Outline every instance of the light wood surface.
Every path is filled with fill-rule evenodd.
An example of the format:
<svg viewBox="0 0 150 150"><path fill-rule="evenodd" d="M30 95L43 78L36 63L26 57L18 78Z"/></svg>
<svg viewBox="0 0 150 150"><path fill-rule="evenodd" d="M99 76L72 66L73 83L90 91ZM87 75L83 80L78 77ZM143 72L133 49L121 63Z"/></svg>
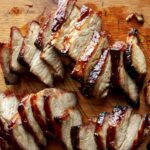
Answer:
<svg viewBox="0 0 150 150"><path fill-rule="evenodd" d="M103 30L108 31L111 35L111 43L116 40L125 40L127 33L131 27L135 27L139 30L142 50L143 50L146 57L148 69L146 80L150 79L150 66L149 68L150 61L150 0L106 0L108 1L102 0L78 0L78 5L80 6L84 4L88 5L94 9L102 11L103 26ZM9 38L10 28L12 26L22 27L31 21L36 19L40 15L41 15L44 10L53 12L56 8L56 4L51 0L0 0L0 42L9 42ZM79 98L79 107L84 117L85 118L94 116L98 115L101 111L111 111L113 105L127 105L123 96L118 93L116 94L111 94L107 99L103 100L88 99L82 96L79 91L78 88L80 85L74 81L73 82L69 76L67 76L64 82L57 83L57 87L68 89L74 91L76 91ZM6 86L4 81L3 76L1 69L0 70L0 91L4 91L10 89L21 96L32 92L36 92L46 87L33 77L28 76L24 76L20 84L15 86ZM133 21L128 23L124 20L128 14L133 12L138 12L143 14L145 19L144 25L140 25ZM140 95L141 99L141 105L139 109L134 111L140 113L146 113L150 114L150 107L145 104L144 95L143 97L143 90ZM52 144L53 146L50 145L49 150L58 150L62 147L57 147ZM19 11L18 15L12 13L12 9L16 6ZM145 144L143 144L140 149L145 150Z"/></svg>

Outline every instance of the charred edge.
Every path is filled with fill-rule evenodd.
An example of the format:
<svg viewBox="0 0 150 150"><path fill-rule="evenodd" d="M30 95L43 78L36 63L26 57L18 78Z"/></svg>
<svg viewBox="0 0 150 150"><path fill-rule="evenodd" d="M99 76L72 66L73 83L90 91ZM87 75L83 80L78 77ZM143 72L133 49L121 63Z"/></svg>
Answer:
<svg viewBox="0 0 150 150"><path fill-rule="evenodd" d="M42 51L44 47L43 40L43 32L40 32L38 36L38 37L34 43L35 47L40 50Z"/></svg>
<svg viewBox="0 0 150 150"><path fill-rule="evenodd" d="M116 106L114 107L112 112L115 113L120 112L121 110L121 114L120 115L125 113L129 107L127 106Z"/></svg>
<svg viewBox="0 0 150 150"><path fill-rule="evenodd" d="M80 127L78 126L74 126L76 127L72 127L71 130L71 141L73 149L74 150L80 150L79 145L79 133Z"/></svg>
<svg viewBox="0 0 150 150"><path fill-rule="evenodd" d="M40 142L37 137L36 134L32 128L29 122L26 114L25 111L23 104L20 104L18 108L18 111L21 117L21 118L23 125L26 130L27 131L32 135L35 141L40 148L44 148L44 147Z"/></svg>
<svg viewBox="0 0 150 150"><path fill-rule="evenodd" d="M147 150L150 150L150 140L147 145Z"/></svg>
<svg viewBox="0 0 150 150"><path fill-rule="evenodd" d="M137 99L134 100L130 99L128 95L126 93L126 99L128 104L134 108L139 108L140 106L140 97L138 95Z"/></svg>
<svg viewBox="0 0 150 150"><path fill-rule="evenodd" d="M140 40L138 30L135 28L131 28L128 34L128 36L135 36L137 39L139 44L140 42Z"/></svg>
<svg viewBox="0 0 150 150"><path fill-rule="evenodd" d="M88 97L92 97L93 95L92 90L93 92L94 84L88 84L86 83L85 85L84 83L80 89L81 93L85 96Z"/></svg>
<svg viewBox="0 0 150 150"><path fill-rule="evenodd" d="M13 71L9 72L13 74L16 76L16 80L12 81L8 79L10 78L7 78L4 74L4 77L6 85L16 85L20 82L20 78L18 74L15 72L11 72Z"/></svg>

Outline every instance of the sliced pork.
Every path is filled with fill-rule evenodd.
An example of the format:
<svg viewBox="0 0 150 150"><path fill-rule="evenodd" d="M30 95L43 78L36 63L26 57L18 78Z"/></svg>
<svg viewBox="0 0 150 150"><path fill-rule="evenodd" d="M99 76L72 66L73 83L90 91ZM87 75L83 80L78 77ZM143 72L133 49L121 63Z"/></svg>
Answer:
<svg viewBox="0 0 150 150"><path fill-rule="evenodd" d="M136 80L136 82L140 84L141 86L142 84L147 71L147 67L145 58L144 54L139 45L139 38L137 29L133 29L135 28L131 29L129 33L127 38L127 42L128 46L126 51L124 53L124 61L125 67L131 77Z"/></svg>
<svg viewBox="0 0 150 150"><path fill-rule="evenodd" d="M121 89L126 94L128 98L127 98L129 103L133 106L138 107L140 103L139 101L139 97L138 88L134 80L129 76L124 67L123 58L123 54L126 49L126 44L122 42L116 42L112 47L110 53L111 51L112 68L112 82L114 86Z"/></svg>
<svg viewBox="0 0 150 150"><path fill-rule="evenodd" d="M10 84L14 85L12 84L17 84L19 79L18 75L14 73L13 74L10 68L10 49L9 45L5 44L1 44L0 47L0 57L2 70L4 75L5 81L6 84Z"/></svg>
<svg viewBox="0 0 150 150"><path fill-rule="evenodd" d="M10 61L10 67L12 71L21 73L25 71L25 69L18 61L19 53L22 47L24 39L20 31L17 27L13 27L11 28L10 41L10 48L11 52Z"/></svg>
<svg viewBox="0 0 150 150"><path fill-rule="evenodd" d="M40 27L39 23L35 22L37 21L32 21L28 28L28 32L27 36L24 41L24 43L21 50L19 54L19 61L25 65L30 66L31 64L32 58L33 60L34 55L37 50L37 49L34 44L35 41L38 37L40 31Z"/></svg>
<svg viewBox="0 0 150 150"><path fill-rule="evenodd" d="M112 115L111 115L109 120L108 122L109 126L107 130L107 148L110 149L118 150L121 146L125 139L126 134L128 126L128 125L132 111L132 109L124 106L117 106L113 108Z"/></svg>
<svg viewBox="0 0 150 150"><path fill-rule="evenodd" d="M71 136L72 140L73 150L96 150L98 149L94 134L95 132L95 124L91 122L89 124L73 127L71 130Z"/></svg>
<svg viewBox="0 0 150 150"><path fill-rule="evenodd" d="M146 103L149 105L150 105L150 82L149 80L144 90Z"/></svg>

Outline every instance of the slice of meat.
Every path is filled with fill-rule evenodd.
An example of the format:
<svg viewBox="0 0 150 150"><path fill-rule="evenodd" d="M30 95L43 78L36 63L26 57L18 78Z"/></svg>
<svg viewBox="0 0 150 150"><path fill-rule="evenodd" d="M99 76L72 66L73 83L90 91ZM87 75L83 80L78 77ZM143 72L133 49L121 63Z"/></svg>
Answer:
<svg viewBox="0 0 150 150"><path fill-rule="evenodd" d="M99 150L107 150L106 140L107 134L107 130L109 126L108 122L110 117L110 114L109 114L105 112L101 113L100 113L97 120L96 124L95 133L95 137L97 145Z"/></svg>
<svg viewBox="0 0 150 150"><path fill-rule="evenodd" d="M136 84L133 79L129 76L124 67L123 58L123 54L126 49L126 44L122 42L116 42L112 47L110 53L111 51L112 68L112 82L115 87L119 88L126 94L129 104L135 107L138 107L140 103L139 98L138 88Z"/></svg>
<svg viewBox="0 0 150 150"><path fill-rule="evenodd" d="M54 71L54 75L62 78L64 77L64 67L61 61L61 59L59 55L57 53L53 46L52 46L48 44L44 49L42 54L41 55L41 59L45 61L46 63L52 67Z"/></svg>
<svg viewBox="0 0 150 150"><path fill-rule="evenodd" d="M81 55L78 60L74 68L72 73L73 77L80 79L81 81L84 80L84 81L88 78L89 74L89 73L93 67L97 62L100 55L101 55L102 49L107 47L108 45L108 40L106 34L104 36L104 33L99 34L97 31L94 31L93 36L91 40L89 45L87 47L81 54Z"/></svg>
<svg viewBox="0 0 150 150"><path fill-rule="evenodd" d="M110 84L111 74L111 59L110 50L109 48L101 50L103 51L99 58L97 63L96 64L91 70L89 74L89 76L87 80L86 79L85 87L83 89L83 93L87 95L93 95L98 98L105 98L108 94Z"/></svg>
<svg viewBox="0 0 150 150"><path fill-rule="evenodd" d="M91 9L85 6L82 6L80 14L80 17L74 25L74 26L73 30L65 37L64 45L65 43L65 53L67 52L70 57L75 60L79 60L78 59L80 56L82 51L86 49L86 48L89 44L91 39L92 39L93 33L95 30L99 32L101 29L101 19L99 15L91 10Z"/></svg>
<svg viewBox="0 0 150 150"><path fill-rule="evenodd" d="M11 28L10 39L10 48L11 52L10 59L10 67L12 71L21 73L25 71L25 69L18 61L19 53L22 47L24 39L20 31L17 27L13 27Z"/></svg>
<svg viewBox="0 0 150 150"><path fill-rule="evenodd" d="M47 144L46 138L45 138L41 129L38 123L35 119L33 114L31 104L31 100L34 96L34 94L30 94L32 95L26 96L26 97L22 99L21 103L19 104L18 111L21 117L22 122L24 127L26 130L27 131L33 136L35 141L38 145L38 146L42 147L42 148L46 146Z"/></svg>
<svg viewBox="0 0 150 150"><path fill-rule="evenodd" d="M150 82L149 80L144 90L145 98L147 104L150 105Z"/></svg>
<svg viewBox="0 0 150 150"><path fill-rule="evenodd" d="M124 61L125 67L131 77L135 80L136 80L137 83L139 83L139 85L142 85L144 79L147 72L147 67L145 58L144 54L139 45L139 41L138 32L135 28L131 29L128 35L127 40L128 46L125 52L124 53Z"/></svg>
<svg viewBox="0 0 150 150"><path fill-rule="evenodd" d="M125 139L126 133L128 126L132 111L132 109L125 106L117 106L113 108L112 115L111 114L110 118L108 122L109 126L107 130L107 148L109 149L118 150L121 146Z"/></svg>
<svg viewBox="0 0 150 150"><path fill-rule="evenodd" d="M139 143L143 137L145 127L145 123L147 118L147 115L145 119L145 115L143 118L141 115L137 114L133 114L130 119L129 122L129 124L127 130L125 139L123 143L119 149L120 150L125 150L130 149L132 150L136 148L139 144Z"/></svg>
<svg viewBox="0 0 150 150"><path fill-rule="evenodd" d="M74 150L73 149L71 141L71 128L75 126L78 126L82 124L82 118L80 112L76 109L69 109L62 115L64 116L59 116L54 118L55 123L53 124L55 124L54 127L57 132L56 132L59 137L61 137L62 142L64 143L66 148L70 150Z"/></svg>
<svg viewBox="0 0 150 150"><path fill-rule="evenodd" d="M22 122L20 117L18 113L12 118L12 119L9 124L9 133L12 138L12 144L16 145L15 146L15 149L32 150L39 150L38 146L36 144L33 137L25 130L22 124Z"/></svg>
<svg viewBox="0 0 150 150"><path fill-rule="evenodd" d="M73 127L71 131L72 145L74 146L73 149L76 150L96 150L98 149L94 134L95 132L95 124L93 123L87 123L89 124L79 126L77 127ZM79 141L75 141L75 139L77 140Z"/></svg>
<svg viewBox="0 0 150 150"><path fill-rule="evenodd" d="M40 27L39 23L35 22L37 21L32 21L28 28L28 32L27 37L24 39L24 43L21 50L19 54L19 58L18 58L21 63L27 66L30 66L31 64L32 58L33 60L34 55L37 50L37 49L34 44L35 41L38 37L40 31Z"/></svg>
<svg viewBox="0 0 150 150"><path fill-rule="evenodd" d="M40 81L41 81L50 87L54 86L53 85L53 71L51 67L46 64L43 60L41 60L40 56L41 52L39 50L35 50L37 51L35 52L31 62L30 64L31 68L30 66L30 72L32 73L40 79Z"/></svg>
<svg viewBox="0 0 150 150"><path fill-rule="evenodd" d="M76 0L65 0L67 1L62 1L59 6L55 14L54 20L52 26L52 32L56 32L60 29L63 24L67 19L70 15L72 11L72 10L74 7Z"/></svg>
<svg viewBox="0 0 150 150"><path fill-rule="evenodd" d="M5 44L1 44L0 47L0 60L2 69L4 76L6 85L7 84L11 84L9 85L17 84L19 80L19 76L17 74L13 73L12 72L10 68L10 50L9 45Z"/></svg>

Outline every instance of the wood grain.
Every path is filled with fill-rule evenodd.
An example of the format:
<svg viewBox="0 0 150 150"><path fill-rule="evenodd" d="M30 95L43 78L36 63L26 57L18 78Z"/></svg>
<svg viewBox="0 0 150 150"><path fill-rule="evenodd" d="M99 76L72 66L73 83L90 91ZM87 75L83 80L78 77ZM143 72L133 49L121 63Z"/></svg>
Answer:
<svg viewBox="0 0 150 150"><path fill-rule="evenodd" d="M146 57L148 69L146 80L150 79L150 50L149 52L150 46L150 0L111 0L107 1L103 0L78 0L78 5L80 6L84 4L88 5L94 9L102 12L103 26L103 30L105 30L111 34L110 40L112 44L116 40L125 40L128 31L131 27L135 27L139 30L141 42L141 46L143 50ZM56 8L56 4L51 0L0 0L0 42L9 42L9 35L11 26L16 26L21 28L29 22L36 19L44 10L49 11L54 11ZM119 93L116 94L112 93L107 99L103 100L88 99L82 96L79 91L78 88L80 85L74 81L67 75L64 82L60 82L55 86L62 88L71 90L76 92L79 98L79 107L84 117L85 118L94 116L98 115L101 111L111 111L113 105L127 105L124 96ZM32 92L36 92L47 87L37 80L33 76L29 75L25 75L22 79L21 84L14 86L7 86L4 81L3 76L1 69L0 70L0 91L4 91L9 89L13 90L16 94L21 96ZM128 14L133 12L138 12L143 14L145 19L144 25L140 25L133 21L128 23L124 20ZM141 100L141 105L139 109L135 111L139 113L146 113L150 114L150 107L145 104L144 95L143 97L143 90L140 94ZM13 7L17 7L20 11L19 15L11 14L11 11ZM58 150L62 148L56 146L56 144L53 144L47 149L52 150L54 149ZM146 142L139 149L146 150L145 146Z"/></svg>

